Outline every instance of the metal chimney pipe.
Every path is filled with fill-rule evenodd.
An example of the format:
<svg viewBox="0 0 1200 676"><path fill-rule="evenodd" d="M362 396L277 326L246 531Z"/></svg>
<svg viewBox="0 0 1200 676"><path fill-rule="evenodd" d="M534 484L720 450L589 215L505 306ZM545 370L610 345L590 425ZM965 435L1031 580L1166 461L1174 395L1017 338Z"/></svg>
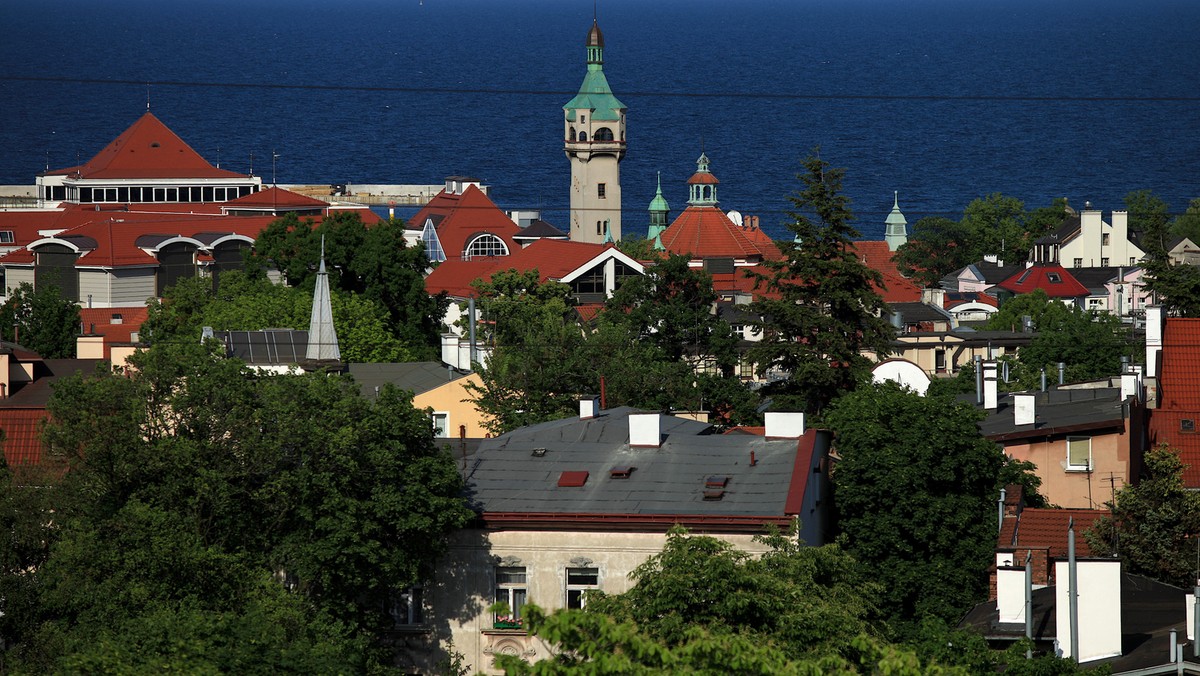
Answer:
<svg viewBox="0 0 1200 676"><path fill-rule="evenodd" d="M998 504L998 532L1002 530L1005 513L1006 489L1002 488L1000 490Z"/></svg>
<svg viewBox="0 0 1200 676"><path fill-rule="evenodd" d="M1058 383L1060 386L1064 384L1065 370L1065 362L1058 362Z"/></svg>
<svg viewBox="0 0 1200 676"><path fill-rule="evenodd" d="M1078 664L1080 662L1079 655L1079 629L1078 606L1078 584L1074 519L1069 519L1068 532L1068 560L1069 580L1068 594L1070 626L1070 641L1071 659Z"/></svg>
<svg viewBox="0 0 1200 676"><path fill-rule="evenodd" d="M1033 579L1032 574L1032 552L1031 550L1027 552L1025 566L1025 636L1032 641L1033 635L1033 626L1032 611L1033 609L1032 596ZM1032 652L1031 648L1027 648L1026 653L1026 659L1032 659Z"/></svg>
<svg viewBox="0 0 1200 676"><path fill-rule="evenodd" d="M1200 584L1194 588L1193 611L1193 657L1200 657Z"/></svg>
<svg viewBox="0 0 1200 676"><path fill-rule="evenodd" d="M983 404L983 386L982 363L982 358L979 354L974 357L974 363L976 386L976 392L977 404Z"/></svg>
<svg viewBox="0 0 1200 676"><path fill-rule="evenodd" d="M1047 390L1047 385L1046 372L1044 367L1042 367L1040 376L1041 382L1041 391L1044 392Z"/></svg>
<svg viewBox="0 0 1200 676"><path fill-rule="evenodd" d="M1169 632L1169 662L1175 662L1177 658L1177 628L1172 627Z"/></svg>
<svg viewBox="0 0 1200 676"><path fill-rule="evenodd" d="M470 349L470 357L471 369L478 360L477 354L476 331L476 306L473 294L469 299L468 304L468 316Z"/></svg>

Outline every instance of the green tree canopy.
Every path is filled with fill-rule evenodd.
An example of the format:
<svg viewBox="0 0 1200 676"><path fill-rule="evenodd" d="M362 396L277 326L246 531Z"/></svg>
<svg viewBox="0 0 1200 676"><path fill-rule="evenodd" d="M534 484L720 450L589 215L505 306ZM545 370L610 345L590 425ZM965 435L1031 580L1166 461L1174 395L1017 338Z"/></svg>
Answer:
<svg viewBox="0 0 1200 676"><path fill-rule="evenodd" d="M888 309L876 289L884 285L881 275L861 261L851 246L858 233L851 225L852 215L848 199L841 193L844 170L833 168L817 156L818 149L804 161L805 173L798 175L803 189L789 198L795 208L788 226L798 241L781 243L784 260L765 262L768 273L759 277L759 292L765 294L750 305L750 311L764 318L758 325L764 335L762 341L747 353L762 373L781 371L786 378L766 387L764 392L784 400L782 405L816 413L838 395L850 391L866 379L873 362L861 353L869 350L882 357L890 353L895 332L882 314ZM811 220L804 212L812 213L817 220Z"/></svg>
<svg viewBox="0 0 1200 676"><path fill-rule="evenodd" d="M8 337L44 358L73 358L76 354L76 338L80 330L80 315L78 305L73 301L63 297L59 288L54 285L47 285L36 290L28 282L23 282L10 293L7 301L0 309L0 326Z"/></svg>
<svg viewBox="0 0 1200 676"><path fill-rule="evenodd" d="M1127 484L1116 493L1114 502L1109 504L1113 515L1099 519L1086 534L1089 546L1097 556L1120 556L1128 572L1140 574L1169 584L1191 588L1196 581L1196 555L1200 533L1200 495L1186 488L1183 481L1184 465L1176 451L1168 446L1162 445L1148 452L1145 457L1144 475L1139 482Z"/></svg>
<svg viewBox="0 0 1200 676"><path fill-rule="evenodd" d="M1147 289L1154 293L1156 301L1165 307L1169 313L1187 317L1200 317L1200 266L1173 264L1169 256L1169 246L1173 238L1167 204L1148 190L1140 190L1129 193L1125 199L1129 213L1130 229L1141 233L1140 241L1145 254L1145 284ZM1193 222L1190 216L1185 214L1179 227L1186 228Z"/></svg>
<svg viewBox="0 0 1200 676"><path fill-rule="evenodd" d="M998 446L982 437L976 425L981 416L972 406L937 397L921 397L892 383L862 387L834 402L824 420L835 433L835 446L841 457L834 474L834 496L847 551L876 575L883 588L880 605L891 620L904 623L927 617L940 617L951 623L986 593L987 571L995 545L995 505L998 477L1006 459Z"/></svg>
<svg viewBox="0 0 1200 676"><path fill-rule="evenodd" d="M374 402L364 399L350 379L316 374L257 377L238 361L222 358L196 342L167 342L135 355L129 375L104 370L59 380L49 406L52 421L44 433L49 452L70 464L52 514L41 530L49 551L36 573L35 603L22 602L19 614L2 619L23 630L14 649L31 671L103 668L136 654L137 664L190 671L268 670L267 663L292 671L363 671L385 621L384 599L426 577L445 546L445 535L473 517L459 496L463 484L452 459L436 448L427 416L413 408L409 396L388 386ZM253 663L250 648L234 643L260 640L264 653Z"/></svg>

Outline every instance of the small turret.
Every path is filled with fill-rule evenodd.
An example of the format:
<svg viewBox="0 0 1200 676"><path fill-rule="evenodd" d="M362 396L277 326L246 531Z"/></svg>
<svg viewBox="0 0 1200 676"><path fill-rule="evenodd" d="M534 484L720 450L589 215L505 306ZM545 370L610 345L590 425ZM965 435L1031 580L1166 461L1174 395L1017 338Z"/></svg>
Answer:
<svg viewBox="0 0 1200 676"><path fill-rule="evenodd" d="M890 251L894 252L902 245L907 244L907 233L906 229L907 221L898 206L898 191L894 191L894 204L892 209L885 221L886 228L885 233L885 239Z"/></svg>
<svg viewBox="0 0 1200 676"><path fill-rule="evenodd" d="M688 204L694 206L706 206L715 207L718 203L716 192L716 187L719 182L709 169L710 160L703 152L697 161L697 171L688 179L689 191L689 197Z"/></svg>
<svg viewBox="0 0 1200 676"><path fill-rule="evenodd" d="M647 235L647 239L654 241L668 226L670 206L663 196L661 189L661 175L659 172L656 194L649 205L649 225Z"/></svg>

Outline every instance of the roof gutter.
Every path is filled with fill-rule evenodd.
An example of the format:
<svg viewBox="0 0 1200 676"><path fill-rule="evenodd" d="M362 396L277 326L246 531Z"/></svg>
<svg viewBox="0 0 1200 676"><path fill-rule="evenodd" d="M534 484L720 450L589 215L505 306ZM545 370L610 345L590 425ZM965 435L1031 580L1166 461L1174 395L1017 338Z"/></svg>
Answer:
<svg viewBox="0 0 1200 676"><path fill-rule="evenodd" d="M795 517L784 515L631 514L574 513L552 512L484 512L481 516L484 526L491 529L548 530L644 531L665 532L675 525L680 525L697 532L746 533L761 533L768 525L783 529L791 526Z"/></svg>

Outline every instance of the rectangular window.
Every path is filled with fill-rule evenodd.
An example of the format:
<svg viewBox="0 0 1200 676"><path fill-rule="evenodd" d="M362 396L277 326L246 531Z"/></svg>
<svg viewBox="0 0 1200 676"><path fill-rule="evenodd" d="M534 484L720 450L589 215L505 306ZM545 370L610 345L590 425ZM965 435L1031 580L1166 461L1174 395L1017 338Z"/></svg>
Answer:
<svg viewBox="0 0 1200 676"><path fill-rule="evenodd" d="M585 594L589 589L598 589L598 568L566 568L566 607L570 609L583 609L586 603Z"/></svg>
<svg viewBox="0 0 1200 676"><path fill-rule="evenodd" d="M1110 233L1102 233L1102 240L1101 242L1102 246L1108 246L1110 242Z"/></svg>
<svg viewBox="0 0 1200 676"><path fill-rule="evenodd" d="M385 609L396 626L420 625L424 622L422 588L417 586L401 591L393 591L385 602Z"/></svg>
<svg viewBox="0 0 1200 676"><path fill-rule="evenodd" d="M173 187L166 189L166 201L171 202L178 202L178 189Z"/></svg>
<svg viewBox="0 0 1200 676"><path fill-rule="evenodd" d="M596 235L599 236L603 235L603 222L598 220L596 223Z"/></svg>
<svg viewBox="0 0 1200 676"><path fill-rule="evenodd" d="M117 200L120 202L129 202L129 189L125 187L117 188Z"/></svg>
<svg viewBox="0 0 1200 676"><path fill-rule="evenodd" d="M1077 268L1081 268L1082 266L1083 259L1081 258L1074 258L1073 261L1073 267Z"/></svg>
<svg viewBox="0 0 1200 676"><path fill-rule="evenodd" d="M1092 469L1091 458L1091 441L1090 437L1067 437L1067 469L1070 471L1089 471Z"/></svg>
<svg viewBox="0 0 1200 676"><path fill-rule="evenodd" d="M519 628L521 624L521 610L527 600L526 571L524 567L507 566L495 568L495 579L496 583L494 601L506 604L510 610L508 614L497 614L493 619L495 628Z"/></svg>
<svg viewBox="0 0 1200 676"><path fill-rule="evenodd" d="M165 188L153 188L153 202L161 202L165 201Z"/></svg>
<svg viewBox="0 0 1200 676"><path fill-rule="evenodd" d="M449 436L449 416L448 412L433 412L432 419L435 437L444 438Z"/></svg>
<svg viewBox="0 0 1200 676"><path fill-rule="evenodd" d="M0 243L5 243L5 244L14 242L14 232L10 230L6 231L0 231Z"/></svg>
<svg viewBox="0 0 1200 676"><path fill-rule="evenodd" d="M606 183L598 183L597 186L597 190L598 198L602 199L606 198Z"/></svg>
<svg viewBox="0 0 1200 676"><path fill-rule="evenodd" d="M937 349L935 352L935 371L938 373L944 373L946 370L946 351L943 349Z"/></svg>
<svg viewBox="0 0 1200 676"><path fill-rule="evenodd" d="M1110 259L1106 257L1102 258L1101 259L1101 267L1109 267L1109 261Z"/></svg>

